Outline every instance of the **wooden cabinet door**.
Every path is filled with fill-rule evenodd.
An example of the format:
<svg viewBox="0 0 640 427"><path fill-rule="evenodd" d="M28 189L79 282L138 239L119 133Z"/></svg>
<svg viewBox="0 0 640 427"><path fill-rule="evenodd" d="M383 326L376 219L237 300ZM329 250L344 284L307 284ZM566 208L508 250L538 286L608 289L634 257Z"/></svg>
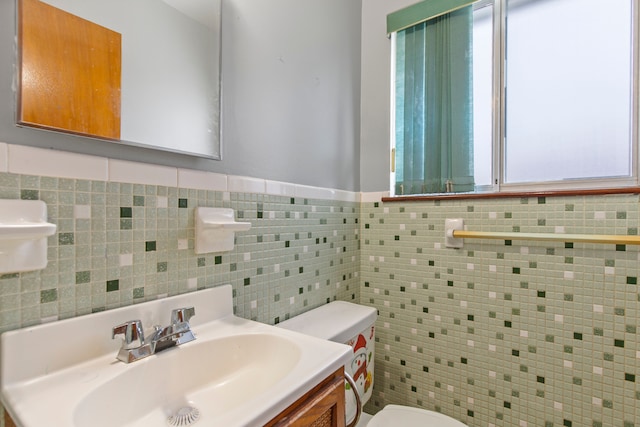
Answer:
<svg viewBox="0 0 640 427"><path fill-rule="evenodd" d="M16 425L10 415L5 410L4 415L4 423L5 427L16 427Z"/></svg>
<svg viewBox="0 0 640 427"><path fill-rule="evenodd" d="M341 368L322 382L316 387L297 401L272 421L265 426L267 427L345 427L345 390L343 369Z"/></svg>

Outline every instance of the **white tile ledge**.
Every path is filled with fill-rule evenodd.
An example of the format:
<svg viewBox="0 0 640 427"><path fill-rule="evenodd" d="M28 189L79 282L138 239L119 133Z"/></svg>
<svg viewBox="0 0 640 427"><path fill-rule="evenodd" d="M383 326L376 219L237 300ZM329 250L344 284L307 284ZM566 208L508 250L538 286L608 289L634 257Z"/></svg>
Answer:
<svg viewBox="0 0 640 427"><path fill-rule="evenodd" d="M376 192L364 193L303 185L235 175L228 175L211 172L114 159L55 150L10 144L0 142L0 172L65 178L152 185L160 185L201 190L266 194L281 196L353 202L369 202L378 201L389 192Z"/></svg>
<svg viewBox="0 0 640 427"><path fill-rule="evenodd" d="M108 176L108 159L100 157L33 147L7 144L7 171L11 173L75 179L81 179L105 181Z"/></svg>

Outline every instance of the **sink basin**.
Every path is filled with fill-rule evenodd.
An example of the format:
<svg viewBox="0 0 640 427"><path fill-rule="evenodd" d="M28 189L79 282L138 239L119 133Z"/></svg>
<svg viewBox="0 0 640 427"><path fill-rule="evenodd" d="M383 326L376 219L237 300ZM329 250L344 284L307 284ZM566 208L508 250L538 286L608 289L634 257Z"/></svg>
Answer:
<svg viewBox="0 0 640 427"><path fill-rule="evenodd" d="M349 360L350 347L233 316L231 286L224 286L206 290L5 333L0 340L0 387L3 404L18 426L29 427L51 426L104 427L187 425L180 417L199 417L197 425L233 427L263 425ZM115 360L120 341L111 339L111 326L133 319L141 319L144 325L165 324L172 308L195 306L196 314L190 322L197 339L129 364Z"/></svg>
<svg viewBox="0 0 640 427"><path fill-rule="evenodd" d="M300 358L301 349L290 339L268 334L243 334L204 342L200 345L185 345L134 365L129 369L95 389L77 405L74 417L74 425L97 427L163 425L168 417L187 407L197 408L202 418L209 418L209 413L219 413L237 406L247 399L263 392L287 374Z"/></svg>

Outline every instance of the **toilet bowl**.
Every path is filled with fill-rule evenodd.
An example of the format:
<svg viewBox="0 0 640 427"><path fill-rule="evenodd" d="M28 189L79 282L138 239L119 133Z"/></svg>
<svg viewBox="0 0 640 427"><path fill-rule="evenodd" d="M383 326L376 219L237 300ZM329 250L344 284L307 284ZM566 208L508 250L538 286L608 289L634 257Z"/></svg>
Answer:
<svg viewBox="0 0 640 427"><path fill-rule="evenodd" d="M345 365L345 370L353 379L363 405L370 399L373 387L375 345L375 321L378 313L374 308L342 301L334 301L280 323L277 326L320 338L348 344L352 347L354 352L352 360ZM355 427L394 427L398 426L409 427L467 427L466 425L448 416L432 411L398 405L387 405L375 415L364 415ZM348 424L354 420L357 410L356 400L347 384L345 412Z"/></svg>

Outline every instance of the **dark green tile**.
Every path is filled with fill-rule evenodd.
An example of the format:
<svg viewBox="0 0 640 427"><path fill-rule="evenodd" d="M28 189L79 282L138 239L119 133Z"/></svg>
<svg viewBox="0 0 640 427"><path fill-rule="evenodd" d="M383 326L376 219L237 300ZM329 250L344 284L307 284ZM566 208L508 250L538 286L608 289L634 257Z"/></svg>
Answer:
<svg viewBox="0 0 640 427"><path fill-rule="evenodd" d="M20 191L20 199L25 200L39 200L39 191L37 190L33 190L25 189Z"/></svg>
<svg viewBox="0 0 640 427"><path fill-rule="evenodd" d="M111 280L106 282L106 292L111 292L119 290L119 280Z"/></svg>
<svg viewBox="0 0 640 427"><path fill-rule="evenodd" d="M48 303L57 301L58 298L57 289L49 289L47 290L42 290L40 293L40 302L43 303Z"/></svg>
<svg viewBox="0 0 640 427"><path fill-rule="evenodd" d="M76 279L75 283L78 284L89 283L91 279L91 272L89 271L79 271L81 272L76 272Z"/></svg>
<svg viewBox="0 0 640 427"><path fill-rule="evenodd" d="M68 233L59 233L58 236L58 241L59 245L73 245L74 243L74 233L70 232L66 232Z"/></svg>

